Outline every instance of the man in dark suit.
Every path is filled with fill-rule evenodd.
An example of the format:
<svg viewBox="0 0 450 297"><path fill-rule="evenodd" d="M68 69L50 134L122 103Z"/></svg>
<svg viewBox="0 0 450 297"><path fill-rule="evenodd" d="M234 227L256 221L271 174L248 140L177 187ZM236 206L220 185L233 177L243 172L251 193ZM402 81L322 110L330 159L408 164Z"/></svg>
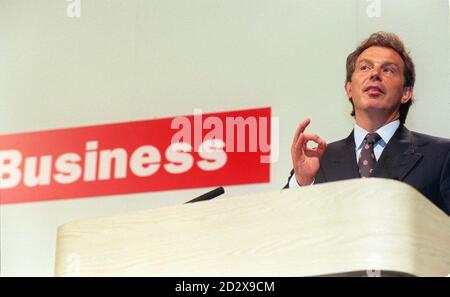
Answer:
<svg viewBox="0 0 450 297"><path fill-rule="evenodd" d="M404 124L410 105L411 107L415 75L414 64L400 39L393 33L379 32L373 34L367 39L353 52L347 58L347 75L345 85L345 90L353 108L352 114L355 118L355 128L346 139L328 144L315 134L305 133L305 129L310 123L309 118L301 122L295 134L291 150L293 168L285 189L333 181L362 177L378 177L391 178L410 184L450 216L450 139L440 138L409 131ZM308 140L317 143L317 147L311 148L307 146Z"/></svg>

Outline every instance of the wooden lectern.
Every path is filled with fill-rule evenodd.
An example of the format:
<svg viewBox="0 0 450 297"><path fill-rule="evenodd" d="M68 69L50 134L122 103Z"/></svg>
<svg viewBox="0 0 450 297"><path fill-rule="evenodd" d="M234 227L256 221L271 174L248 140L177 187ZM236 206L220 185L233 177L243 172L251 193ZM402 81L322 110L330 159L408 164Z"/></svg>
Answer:
<svg viewBox="0 0 450 297"><path fill-rule="evenodd" d="M444 276L450 275L450 218L412 187L398 181L374 178L341 181L296 189L254 194L128 213L109 217L85 220L66 224L59 227L57 237L55 276L297 276L389 275Z"/></svg>

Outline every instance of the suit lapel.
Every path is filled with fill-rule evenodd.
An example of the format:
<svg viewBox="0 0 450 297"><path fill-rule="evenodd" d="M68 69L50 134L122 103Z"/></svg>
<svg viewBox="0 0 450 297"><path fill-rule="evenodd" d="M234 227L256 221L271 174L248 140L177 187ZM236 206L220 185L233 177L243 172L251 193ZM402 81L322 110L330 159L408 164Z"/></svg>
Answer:
<svg viewBox="0 0 450 297"><path fill-rule="evenodd" d="M343 149L337 150L334 155L332 165L334 168L330 171L337 174L336 180L343 179L359 178L360 176L358 170L355 153L355 149L354 134L353 129L350 134L344 141L343 145L344 145Z"/></svg>
<svg viewBox="0 0 450 297"><path fill-rule="evenodd" d="M411 134L409 130L401 124L392 137L384 149L378 161L373 173L373 177L381 177L395 179L402 181L419 160L422 158L422 154L415 152Z"/></svg>

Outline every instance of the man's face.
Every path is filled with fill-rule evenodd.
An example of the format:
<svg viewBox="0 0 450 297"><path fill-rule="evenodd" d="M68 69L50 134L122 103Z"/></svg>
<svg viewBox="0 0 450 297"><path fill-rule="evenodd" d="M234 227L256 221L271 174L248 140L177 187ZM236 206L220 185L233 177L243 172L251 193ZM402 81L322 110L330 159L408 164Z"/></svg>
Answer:
<svg viewBox="0 0 450 297"><path fill-rule="evenodd" d="M403 76L404 65L403 61L398 53L389 48L375 46L371 46L361 53L357 59L354 72L351 78L351 82L346 82L345 89L348 97L352 97L353 102L357 119L362 113L385 116L388 118L395 118L401 103L405 103L412 99L412 88L404 88L404 74Z"/></svg>

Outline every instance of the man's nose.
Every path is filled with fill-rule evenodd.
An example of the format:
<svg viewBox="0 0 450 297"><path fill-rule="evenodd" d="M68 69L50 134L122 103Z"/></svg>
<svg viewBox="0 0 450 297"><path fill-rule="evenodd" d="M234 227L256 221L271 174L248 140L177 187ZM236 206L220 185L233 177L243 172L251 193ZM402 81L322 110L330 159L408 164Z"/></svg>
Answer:
<svg viewBox="0 0 450 297"><path fill-rule="evenodd" d="M375 67L371 70L370 75L370 79L372 80L381 81L381 75L380 77L381 69L377 67Z"/></svg>

